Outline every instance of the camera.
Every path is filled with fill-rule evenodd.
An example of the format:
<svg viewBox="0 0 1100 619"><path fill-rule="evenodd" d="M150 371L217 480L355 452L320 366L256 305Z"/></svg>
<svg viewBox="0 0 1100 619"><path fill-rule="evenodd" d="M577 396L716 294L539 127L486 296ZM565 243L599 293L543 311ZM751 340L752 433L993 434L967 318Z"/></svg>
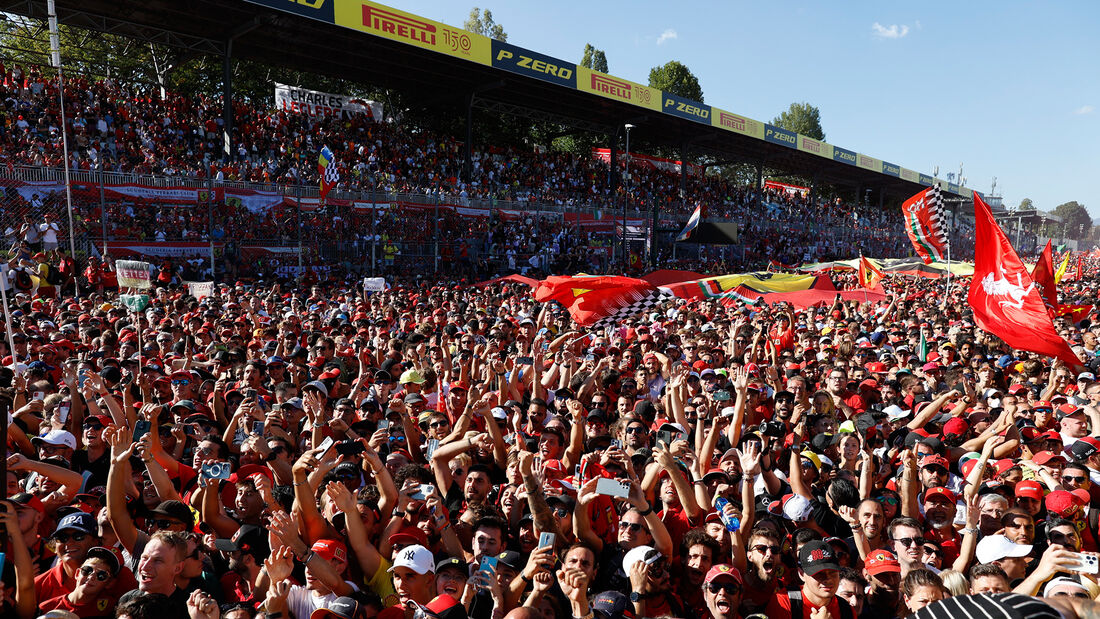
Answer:
<svg viewBox="0 0 1100 619"><path fill-rule="evenodd" d="M214 462L210 463L207 463L202 466L202 474L205 479L229 479L231 475L231 467L229 462Z"/></svg>
<svg viewBox="0 0 1100 619"><path fill-rule="evenodd" d="M770 420L760 424L759 431L765 436L777 438L783 437L786 433L785 425L782 421L776 420Z"/></svg>

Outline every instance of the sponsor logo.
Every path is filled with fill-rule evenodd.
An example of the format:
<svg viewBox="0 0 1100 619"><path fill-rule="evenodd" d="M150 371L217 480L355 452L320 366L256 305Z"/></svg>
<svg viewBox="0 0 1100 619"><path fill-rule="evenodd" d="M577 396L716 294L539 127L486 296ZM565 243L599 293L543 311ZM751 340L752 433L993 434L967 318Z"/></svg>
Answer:
<svg viewBox="0 0 1100 619"><path fill-rule="evenodd" d="M591 73L591 88L597 92L624 99L630 100L632 97L632 84L627 82L596 73Z"/></svg>
<svg viewBox="0 0 1100 619"><path fill-rule="evenodd" d="M796 146L797 142L796 134L791 133L778 129L769 126L766 130L765 139L781 142L792 146Z"/></svg>
<svg viewBox="0 0 1100 619"><path fill-rule="evenodd" d="M862 167L875 167L875 162L873 158L863 155L859 155L859 165Z"/></svg>
<svg viewBox="0 0 1100 619"><path fill-rule="evenodd" d="M425 21L404 16L400 14L364 4L362 10L363 25L373 30L419 43L434 46L436 45L437 29L433 24Z"/></svg>
<svg viewBox="0 0 1100 619"><path fill-rule="evenodd" d="M670 97L666 97L664 104L665 111L673 111L696 118L703 119L709 119L710 110L690 103L685 101L679 101Z"/></svg>
<svg viewBox="0 0 1100 619"><path fill-rule="evenodd" d="M932 185L934 181L933 177L923 174L919 174L919 183L926 185Z"/></svg>
<svg viewBox="0 0 1100 619"><path fill-rule="evenodd" d="M326 0L288 0L293 4L300 5L312 9L317 9L325 4Z"/></svg>
<svg viewBox="0 0 1100 619"><path fill-rule="evenodd" d="M855 153L834 147L834 159L840 161L852 164L855 164L857 160Z"/></svg>
<svg viewBox="0 0 1100 619"><path fill-rule="evenodd" d="M999 269L999 277L995 276L992 272L987 274L980 282L987 296L996 297L1006 297L1006 300L998 300L1001 306L1014 308L1018 310L1022 308L1027 297L1035 287L1034 282L1025 288L1022 281L1022 274L1016 273L1017 282L1013 283L1008 280L1002 265Z"/></svg>
<svg viewBox="0 0 1100 619"><path fill-rule="evenodd" d="M810 138L802 137L802 146L805 151L820 154L821 154L823 149L821 143L817 141Z"/></svg>
<svg viewBox="0 0 1100 619"><path fill-rule="evenodd" d="M720 112L719 117L719 124L724 127L727 127L736 131L743 132L747 132L747 122L745 118L725 112Z"/></svg>
<svg viewBox="0 0 1100 619"><path fill-rule="evenodd" d="M900 175L900 167L896 165L883 162L883 172L889 174L895 175L896 176Z"/></svg>
<svg viewBox="0 0 1100 619"><path fill-rule="evenodd" d="M517 67L524 68L532 72L543 74L559 78L563 80L569 80L573 78L573 68L563 65L560 66L553 63L522 54L517 54L511 51L504 49L500 49L495 57L497 61L507 62Z"/></svg>

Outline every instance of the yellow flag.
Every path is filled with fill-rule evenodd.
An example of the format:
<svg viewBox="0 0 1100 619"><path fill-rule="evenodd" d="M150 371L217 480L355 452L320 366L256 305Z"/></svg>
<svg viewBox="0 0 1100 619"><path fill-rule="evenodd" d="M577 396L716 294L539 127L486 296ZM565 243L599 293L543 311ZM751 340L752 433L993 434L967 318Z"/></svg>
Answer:
<svg viewBox="0 0 1100 619"><path fill-rule="evenodd" d="M1054 276L1055 282L1056 284L1060 282L1067 268L1069 258L1071 252L1067 252L1067 253L1059 267L1057 269Z"/></svg>

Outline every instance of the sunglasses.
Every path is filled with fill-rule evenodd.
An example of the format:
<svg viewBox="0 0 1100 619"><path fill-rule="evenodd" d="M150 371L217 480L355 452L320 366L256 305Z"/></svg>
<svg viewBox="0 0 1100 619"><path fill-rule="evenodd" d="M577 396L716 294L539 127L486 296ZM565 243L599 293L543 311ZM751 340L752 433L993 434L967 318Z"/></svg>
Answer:
<svg viewBox="0 0 1100 619"><path fill-rule="evenodd" d="M85 430L92 430L99 431L104 429L103 425L97 422L93 423L85 423L83 426Z"/></svg>
<svg viewBox="0 0 1100 619"><path fill-rule="evenodd" d="M642 524L627 522L623 521L625 522L620 522L619 527L621 529L629 529L634 532L638 532L642 530Z"/></svg>
<svg viewBox="0 0 1100 619"><path fill-rule="evenodd" d="M738 595L742 592L742 588L735 583L723 583L711 582L706 585L707 589L711 594L716 594L724 590L729 596Z"/></svg>
<svg viewBox="0 0 1100 619"><path fill-rule="evenodd" d="M906 538L894 538L893 541L900 543L906 547L914 545L922 546L925 541L924 537L908 537Z"/></svg>
<svg viewBox="0 0 1100 619"><path fill-rule="evenodd" d="M90 566L81 566L80 571L81 574L86 577L90 576L94 574L97 580L101 581L107 581L111 576L109 573L103 570L97 570Z"/></svg>
<svg viewBox="0 0 1100 619"><path fill-rule="evenodd" d="M439 421L428 424L430 428L445 428L449 426L449 422L445 421Z"/></svg>
<svg viewBox="0 0 1100 619"><path fill-rule="evenodd" d="M926 546L922 548L924 553L936 556L942 558L944 557L944 552L940 549L934 546Z"/></svg>
<svg viewBox="0 0 1100 619"><path fill-rule="evenodd" d="M769 545L759 544L751 547L751 550L758 552L762 554L766 554L770 551L773 555L774 554L778 555L781 551L781 547L777 545Z"/></svg>
<svg viewBox="0 0 1100 619"><path fill-rule="evenodd" d="M645 429L638 426L630 427L626 428L626 433L631 434L640 434L645 433Z"/></svg>
<svg viewBox="0 0 1100 619"><path fill-rule="evenodd" d="M462 476L464 472L464 468L456 468L451 471L452 476Z"/></svg>
<svg viewBox="0 0 1100 619"><path fill-rule="evenodd" d="M1088 478L1084 476L1075 476L1063 475L1061 478L1063 482L1067 482L1084 483Z"/></svg>
<svg viewBox="0 0 1100 619"><path fill-rule="evenodd" d="M157 529L167 529L173 526L178 526L182 524L182 523L176 521L164 519L154 519L149 521L152 526Z"/></svg>
<svg viewBox="0 0 1100 619"><path fill-rule="evenodd" d="M566 508L559 507L552 510L555 515L560 518L563 518L571 514L570 510Z"/></svg>
<svg viewBox="0 0 1100 619"><path fill-rule="evenodd" d="M77 542L83 542L88 536L88 534L81 532L67 533L61 532L63 533L58 533L53 536L54 541L60 544L64 544L70 541Z"/></svg>
<svg viewBox="0 0 1100 619"><path fill-rule="evenodd" d="M191 381L186 379L172 379L171 384L175 386L185 385L189 385Z"/></svg>

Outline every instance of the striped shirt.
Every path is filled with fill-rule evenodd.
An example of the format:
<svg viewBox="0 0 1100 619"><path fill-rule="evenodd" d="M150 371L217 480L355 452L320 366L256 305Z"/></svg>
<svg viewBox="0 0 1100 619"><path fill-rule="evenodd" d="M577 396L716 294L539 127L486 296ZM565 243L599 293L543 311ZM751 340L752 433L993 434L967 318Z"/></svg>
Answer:
<svg viewBox="0 0 1100 619"><path fill-rule="evenodd" d="M1014 593L998 593L994 594L979 594L951 597L926 606L913 615L913 619L1061 619L1061 613L1038 598Z"/></svg>

